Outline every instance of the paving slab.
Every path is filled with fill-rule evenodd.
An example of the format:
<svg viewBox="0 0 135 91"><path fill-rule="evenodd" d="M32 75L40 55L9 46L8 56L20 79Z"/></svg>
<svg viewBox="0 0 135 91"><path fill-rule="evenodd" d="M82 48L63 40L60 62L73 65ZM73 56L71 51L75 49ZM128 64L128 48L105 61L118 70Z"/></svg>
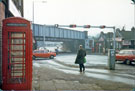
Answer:
<svg viewBox="0 0 135 91"><path fill-rule="evenodd" d="M40 81L40 90L57 90L53 81Z"/></svg>

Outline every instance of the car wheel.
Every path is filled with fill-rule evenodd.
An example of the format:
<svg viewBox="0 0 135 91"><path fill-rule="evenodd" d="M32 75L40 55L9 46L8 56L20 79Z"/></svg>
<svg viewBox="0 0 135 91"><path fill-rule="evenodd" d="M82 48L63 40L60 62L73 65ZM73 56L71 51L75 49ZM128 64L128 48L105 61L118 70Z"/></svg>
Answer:
<svg viewBox="0 0 135 91"><path fill-rule="evenodd" d="M54 56L52 55L51 54L50 59L54 59Z"/></svg>
<svg viewBox="0 0 135 91"><path fill-rule="evenodd" d="M127 64L127 60L126 60L122 62L125 64Z"/></svg>
<svg viewBox="0 0 135 91"><path fill-rule="evenodd" d="M115 63L117 63L117 60L115 60Z"/></svg>
<svg viewBox="0 0 135 91"><path fill-rule="evenodd" d="M131 65L132 63L129 59L128 61L127 59L126 64Z"/></svg>
<svg viewBox="0 0 135 91"><path fill-rule="evenodd" d="M132 64L131 60L129 64L132 65Z"/></svg>
<svg viewBox="0 0 135 91"><path fill-rule="evenodd" d="M33 56L34 61L36 58L36 56Z"/></svg>
<svg viewBox="0 0 135 91"><path fill-rule="evenodd" d="M129 60L126 60L126 64L131 65L133 63Z"/></svg>

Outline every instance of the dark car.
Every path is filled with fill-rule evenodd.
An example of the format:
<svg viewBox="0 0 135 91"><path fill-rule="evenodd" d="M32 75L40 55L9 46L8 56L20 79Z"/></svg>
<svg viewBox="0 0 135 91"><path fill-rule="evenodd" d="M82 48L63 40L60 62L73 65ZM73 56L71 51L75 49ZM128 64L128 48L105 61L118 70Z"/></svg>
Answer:
<svg viewBox="0 0 135 91"><path fill-rule="evenodd" d="M116 55L116 61L122 61L126 64L132 64L132 62L135 62L135 50L131 50L127 49L129 50L122 50L117 54Z"/></svg>

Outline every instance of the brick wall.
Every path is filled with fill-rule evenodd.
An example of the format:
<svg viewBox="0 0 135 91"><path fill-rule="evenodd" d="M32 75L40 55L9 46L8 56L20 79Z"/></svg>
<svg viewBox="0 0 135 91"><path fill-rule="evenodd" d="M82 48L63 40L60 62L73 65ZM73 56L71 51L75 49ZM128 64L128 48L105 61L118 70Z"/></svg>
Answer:
<svg viewBox="0 0 135 91"><path fill-rule="evenodd" d="M0 85L2 81L2 21L5 17L5 7L3 3L1 1L0 4Z"/></svg>

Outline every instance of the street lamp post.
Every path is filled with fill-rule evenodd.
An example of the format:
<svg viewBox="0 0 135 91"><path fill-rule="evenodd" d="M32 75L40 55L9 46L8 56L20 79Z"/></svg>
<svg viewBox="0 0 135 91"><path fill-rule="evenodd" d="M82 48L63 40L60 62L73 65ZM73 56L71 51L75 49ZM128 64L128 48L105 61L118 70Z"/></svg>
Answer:
<svg viewBox="0 0 135 91"><path fill-rule="evenodd" d="M34 0L33 1L33 25L34 23ZM33 28L34 30L34 27Z"/></svg>
<svg viewBox="0 0 135 91"><path fill-rule="evenodd" d="M134 2L134 28L135 26L135 0Z"/></svg>
<svg viewBox="0 0 135 91"><path fill-rule="evenodd" d="M35 18L34 20L35 16L34 18L35 11L35 7L34 6L35 6L35 2L39 2L40 1L35 1L33 0L32 5L33 5L33 21L32 19L33 23L32 27L33 33L35 36L34 31L34 25L35 21L34 23ZM48 1L41 0L40 2L42 3L46 3ZM44 45L45 43L45 34L44 36Z"/></svg>
<svg viewBox="0 0 135 91"><path fill-rule="evenodd" d="M34 8L35 2L38 2L40 1L35 1L33 0L33 25L34 23L34 12L35 6ZM41 1L40 2L45 3L48 2L43 0Z"/></svg>
<svg viewBox="0 0 135 91"><path fill-rule="evenodd" d="M114 46L113 48L115 51L116 47L116 39L115 41L116 35L116 31L114 26L113 28L114 32L113 37L114 41L112 42L114 42Z"/></svg>
<svg viewBox="0 0 135 91"><path fill-rule="evenodd" d="M35 10L34 9L35 9L34 5L35 7L35 2L39 2L40 1L35 1L33 0L33 20L32 19L34 25L34 18ZM46 1L41 1L42 3L46 3ZM34 30L34 27L33 28Z"/></svg>
<svg viewBox="0 0 135 91"><path fill-rule="evenodd" d="M134 3L132 3L134 6L134 28L135 26L135 0L130 0Z"/></svg>

